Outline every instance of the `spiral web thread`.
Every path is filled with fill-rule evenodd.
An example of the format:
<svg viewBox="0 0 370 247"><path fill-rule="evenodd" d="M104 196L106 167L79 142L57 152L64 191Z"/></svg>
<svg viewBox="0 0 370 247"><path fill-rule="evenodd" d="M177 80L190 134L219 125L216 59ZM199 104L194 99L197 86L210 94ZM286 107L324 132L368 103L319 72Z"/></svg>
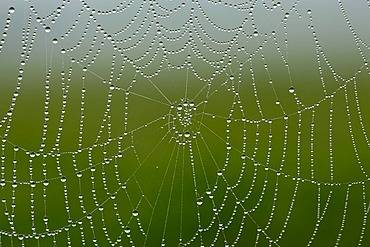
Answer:
<svg viewBox="0 0 370 247"><path fill-rule="evenodd" d="M103 1L64 1L50 3L33 1L0 1L2 36L0 42L0 56L4 81L8 86L1 97L1 197L0 246L203 246L288 246L295 242L299 246L365 246L370 243L368 216L370 209L369 181L370 143L368 134L369 112L367 95L369 75L370 40L353 21L355 11L361 10L361 17L369 13L369 5L365 0L354 3L343 0L327 3L340 17L340 28L350 35L351 50L347 68L337 67L323 34L320 4L311 10L309 1L217 1ZM302 69L294 56L296 47L312 60L305 82L297 82ZM31 108L24 108L24 96L32 97L35 90L43 93L41 107L31 100ZM18 134L19 128L32 124L31 133ZM309 93L309 83L316 84L317 90ZM297 44L300 31L306 43ZM29 123L22 114L32 118ZM42 83L36 82L37 75Z"/></svg>

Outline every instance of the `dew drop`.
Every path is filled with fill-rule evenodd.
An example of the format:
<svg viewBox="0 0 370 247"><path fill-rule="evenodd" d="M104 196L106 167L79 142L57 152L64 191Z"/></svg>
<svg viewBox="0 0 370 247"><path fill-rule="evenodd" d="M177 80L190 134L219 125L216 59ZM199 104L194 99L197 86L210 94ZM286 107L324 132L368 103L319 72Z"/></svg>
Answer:
<svg viewBox="0 0 370 247"><path fill-rule="evenodd" d="M58 39L57 38L53 38L52 42L53 44L57 44L58 43Z"/></svg>
<svg viewBox="0 0 370 247"><path fill-rule="evenodd" d="M36 183L34 181L30 181L30 185L33 189L34 188L36 187Z"/></svg>
<svg viewBox="0 0 370 247"><path fill-rule="evenodd" d="M294 87L290 87L289 89L289 93L294 93L295 90Z"/></svg>
<svg viewBox="0 0 370 247"><path fill-rule="evenodd" d="M50 33L51 32L51 28L47 26L46 28L45 26L45 31L46 33Z"/></svg>
<svg viewBox="0 0 370 247"><path fill-rule="evenodd" d="M132 216L137 217L138 215L139 214L137 209L134 209L132 212Z"/></svg>
<svg viewBox="0 0 370 247"><path fill-rule="evenodd" d="M10 13L8 14L13 14L15 12L15 8L12 6L11 6L8 11Z"/></svg>

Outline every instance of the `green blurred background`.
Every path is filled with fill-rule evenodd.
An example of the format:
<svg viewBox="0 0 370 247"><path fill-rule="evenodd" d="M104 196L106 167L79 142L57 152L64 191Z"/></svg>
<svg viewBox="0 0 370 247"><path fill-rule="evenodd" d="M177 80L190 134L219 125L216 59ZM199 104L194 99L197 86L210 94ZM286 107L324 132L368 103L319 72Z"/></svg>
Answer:
<svg viewBox="0 0 370 247"><path fill-rule="evenodd" d="M116 1L39 1L0 1L0 23L4 29L0 57L0 106L2 147L0 199L0 242L2 246L111 246L182 246L369 246L370 234L367 218L370 206L369 178L370 146L367 132L370 124L369 75L370 35L366 23L370 23L369 7L367 2L333 1L253 1L186 1L182 4L176 1L133 1L120 3ZM15 13L8 13L11 6L15 6ZM45 120L46 101L49 120ZM190 121L189 125L182 124L181 119ZM185 103L194 103L194 109ZM256 28L259 36L252 35ZM129 23L133 24L119 33ZM37 182L33 189L31 180ZM293 85L294 93L288 91Z"/></svg>

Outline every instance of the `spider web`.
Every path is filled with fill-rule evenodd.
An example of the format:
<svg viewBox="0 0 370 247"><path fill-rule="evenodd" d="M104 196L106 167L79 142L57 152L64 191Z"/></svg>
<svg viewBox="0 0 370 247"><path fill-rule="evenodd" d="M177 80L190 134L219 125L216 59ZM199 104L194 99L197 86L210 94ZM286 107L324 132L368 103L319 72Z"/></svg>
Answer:
<svg viewBox="0 0 370 247"><path fill-rule="evenodd" d="M0 42L1 76L0 134L1 138L0 217L0 246L326 246L367 246L370 242L368 215L370 210L369 191L369 101L367 97L369 76L370 36L365 24L369 16L369 2L344 0L319 2L303 0L299 1L220 1L81 1L0 1L2 36Z"/></svg>

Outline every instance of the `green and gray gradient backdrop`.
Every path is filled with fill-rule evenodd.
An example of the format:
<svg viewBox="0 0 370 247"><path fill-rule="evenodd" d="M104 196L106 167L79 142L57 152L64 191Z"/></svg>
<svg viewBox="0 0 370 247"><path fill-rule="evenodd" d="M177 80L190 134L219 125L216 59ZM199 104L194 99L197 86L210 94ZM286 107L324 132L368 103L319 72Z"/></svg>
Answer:
<svg viewBox="0 0 370 247"><path fill-rule="evenodd" d="M4 28L9 7L13 5L17 9L10 17L11 21L0 55L0 117L6 116L9 111L21 63L22 33L30 17L29 43L36 28L32 50L24 68L23 78L8 131L8 120L3 123L0 131L5 147L2 153L6 184L0 188L0 197L5 199L0 205L1 246L21 246L22 242L15 234L31 235L31 186L20 183L16 189L12 189L13 174L14 144L21 148L16 157L17 162L16 181L30 181L28 151L38 153L42 140L44 117L46 70L51 67L49 115L44 152L50 152L55 145L62 108L62 84L61 71L72 70L60 143L60 165L63 175L67 177L68 202L73 222L82 219L83 235L79 226L68 229L73 246L81 246L83 237L87 246L93 246L93 232L90 228L91 221L99 247L110 245L102 229L102 214L110 237L114 242L121 234L123 246L131 246L119 223L111 199L105 203L103 213L98 210L92 197L92 183L87 147L92 147L92 165L97 164L94 178L98 204L108 198L102 182L103 147L93 147L103 120L108 98L110 77L117 88L127 89L135 76L128 98L128 134L122 140L123 157L117 160L120 180L127 183L126 190L120 189L115 174L114 161L104 166L106 182L110 193L118 190L116 200L122 223L130 227L132 240L136 246L159 246L166 226L166 246L178 246L181 237L186 244L198 229L197 198L203 196L203 204L199 208L201 226L207 226L214 215L212 202L205 193L208 187L218 186L214 194L215 207L220 208L228 185L235 185L241 172L242 162L241 158L243 127L239 105L235 105L229 135L226 131L226 122L235 101L231 88L233 83L240 96L244 113L248 119L261 120L249 68L253 68L256 90L265 119L276 118L272 125L271 152L268 171L246 158L244 175L236 188L227 194L224 208L209 231L202 233L204 245L209 246L219 233L214 246L224 246L227 240L231 245L237 237L240 226L244 226L236 246L254 246L258 227L264 229L273 211L271 224L265 233L274 240L285 229L280 240L271 246L307 246L331 192L330 201L311 246L333 246L341 233L340 246L357 246L364 226L362 246L370 246L370 222L365 220L364 205L369 208L370 196L369 182L359 167L370 173L370 151L359 119L366 131L370 132L370 78L362 56L368 59L370 55L370 10L367 1L342 0L342 4L355 35L351 31L337 0L301 0L290 13L285 30L281 20L294 4L292 0L282 0L281 6L271 11L263 9L263 1L257 0L253 12L254 22L260 34L256 37L239 36L233 44L225 60L230 56L232 61L225 71L215 77L210 88L211 97L207 97L207 90L202 89L207 83L196 78L191 69L164 69L150 81L137 74L132 64L126 63L120 79L116 80L124 58L116 52L116 62L112 71L113 44L107 39L101 47L102 33L96 33L96 23L92 22L81 45L73 51L61 54L61 49L71 47L77 43L85 29L92 9L108 10L117 5L118 1L85 1L91 8L85 9L72 33L62 41L60 38L73 24L82 6L81 1L70 0L53 25L48 17L42 22L51 27L51 33L46 33L41 23L36 22L36 16L46 17L61 5L62 1L14 1L0 0L0 29ZM236 32L223 32L214 28L202 14L196 2L200 3L207 15L216 25L226 28L238 27L247 13L220 4L216 5L201 1L186 1L182 10L158 20L160 24L168 28L180 28L188 20L192 6L204 30L197 29L209 46L224 51L226 46L212 44L203 32L220 41L230 41ZM48 215L50 232L68 225L65 198L57 169L56 155L45 158L49 183L46 189L46 207L42 198L44 186L39 182L34 189L34 221L37 233L45 232L43 217ZM167 119L150 123L170 112L170 102L177 105L185 96L199 105L189 129L192 133L199 128L200 134L192 142L194 166L190 162L189 145L180 146L171 138L174 132L167 133ZM256 142L257 123L246 123L246 155L263 164L267 163L269 124L259 123L259 143ZM194 71L208 79L215 70L195 56L194 51L201 53L210 60L220 60L222 55L213 54L201 44L195 33L194 43L199 44L175 55L167 55L172 64L182 64L189 53ZM90 222L82 212L78 198L79 187L71 153L78 149L83 73L86 92L83 131L83 151L76 155L77 167L85 170L81 179L84 208L94 216ZM121 29L133 18L142 2L135 0L129 8L121 13L94 16L108 34ZM124 134L125 90L112 90L111 117L111 137L118 137ZM315 105L314 142L310 139L312 110L302 111L300 144L298 146L298 107L293 95L288 92L291 82L300 101L306 106ZM157 30L152 27L140 45L124 53L128 58L135 59L145 53L150 43L155 40L152 53L158 45ZM332 159L335 186L313 184L309 182L296 182L298 163L300 159L300 178L311 179L311 143L313 147L314 181L330 182L330 132L332 136ZM54 238L58 246L67 246L67 230L53 237L49 236L39 239L23 239L25 246L52 246ZM279 177L276 197L274 192L277 181L277 171L283 162L284 115L277 105L273 87L280 102L289 117L286 155L282 172L289 177ZM100 47L101 53L84 74L82 69L88 62L71 63L71 58L80 59L91 49L95 52ZM217 177L218 167L223 167L227 159L225 138L228 134L232 145L227 168L223 175L229 184ZM33 159L33 180L44 181L42 171L43 157L39 156ZM112 38L123 39L131 35L139 26L149 5L148 1L128 32ZM186 35L175 42L163 41L168 50L182 49L190 37ZM4 214L6 209L11 210L13 191L15 196L14 221L14 233L12 237L3 234L12 232L9 217ZM332 131L329 122L330 100L321 101L325 96L323 84L329 94L337 91L333 99ZM239 73L239 64L262 44L266 33L269 39ZM271 35L272 30L276 31L277 43L288 62L291 79ZM163 54L160 49L157 59L142 72L150 74L155 71ZM117 139L106 146L107 157L117 154ZM235 197L244 198L250 191L250 197L238 207L234 216ZM316 54L313 30L326 57ZM232 223L223 232L218 233L219 222L227 223L233 216ZM108 141L107 124L96 143ZM260 233L258 246L268 246L269 242L264 234ZM351 124L349 122L344 88L338 89L342 84L346 84ZM146 236L140 231L137 219L132 217L132 212L136 207L139 213L138 218ZM179 1L157 1L168 8L178 5ZM246 33L253 33L251 20L242 25ZM262 57L262 52L274 84L269 82ZM338 77L349 78L356 74L356 92L353 80L345 82ZM243 213L253 207L257 208L247 216L241 225ZM348 182L360 182L350 187L347 201L346 196ZM134 37L121 47L135 44L138 40ZM134 65L144 65L151 55ZM190 246L200 246L199 236ZM360 115L356 104L355 92L359 98ZM94 34L98 37L96 44L91 46ZM59 38L58 45L51 44L54 37ZM228 79L232 70L235 77L234 82ZM312 9L312 25L309 18L308 9ZM37 13L31 13L29 5L34 6ZM320 76L319 62L322 67L323 83ZM355 150L360 158L361 164L357 161ZM230 0L230 4L244 1ZM331 63L331 69L326 64L325 59ZM271 0L266 0L266 4L272 6ZM178 122L176 129L183 131ZM284 42L287 31L287 48ZM175 36L164 32L160 35ZM208 104L200 104L208 98ZM199 113L205 113L202 120ZM265 191L261 198L265 181Z"/></svg>

